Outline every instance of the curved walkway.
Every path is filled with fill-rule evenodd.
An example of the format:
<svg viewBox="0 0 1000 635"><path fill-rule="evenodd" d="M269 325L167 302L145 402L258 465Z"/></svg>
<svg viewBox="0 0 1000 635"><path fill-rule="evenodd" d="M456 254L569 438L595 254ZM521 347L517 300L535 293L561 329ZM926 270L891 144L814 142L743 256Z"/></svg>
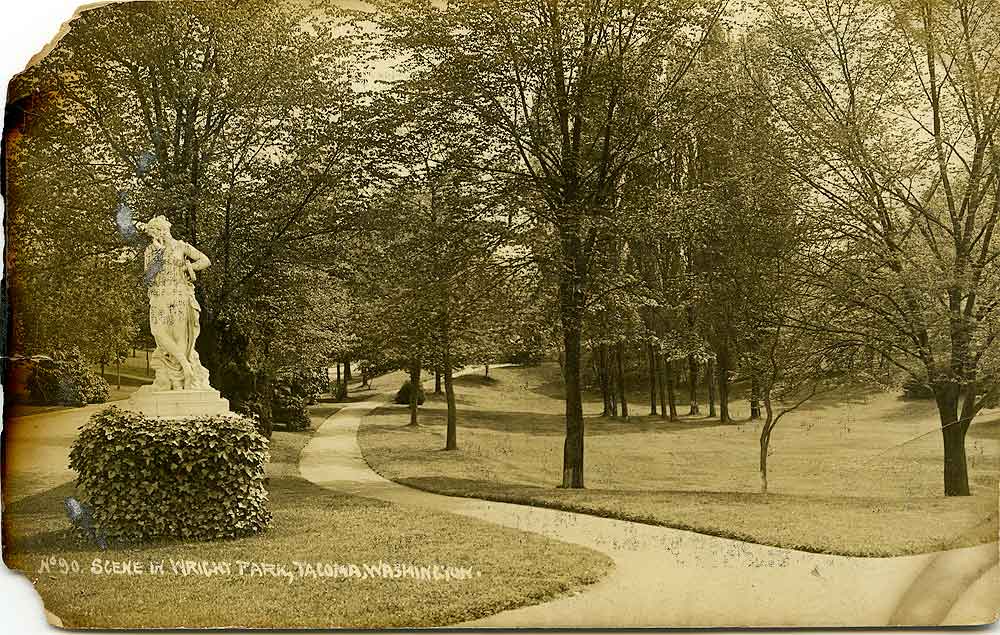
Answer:
<svg viewBox="0 0 1000 635"><path fill-rule="evenodd" d="M935 554L880 559L822 555L764 546L667 528L550 509L445 496L417 490L383 479L366 464L356 438L362 418L389 398L382 394L380 399L349 404L322 424L300 455L300 473L306 479L332 490L467 516L577 544L603 552L617 565L603 580L576 593L546 603L511 610L461 625L480 627L666 627L781 626L878 626L894 624L981 623L993 621L997 595L996 543Z"/></svg>

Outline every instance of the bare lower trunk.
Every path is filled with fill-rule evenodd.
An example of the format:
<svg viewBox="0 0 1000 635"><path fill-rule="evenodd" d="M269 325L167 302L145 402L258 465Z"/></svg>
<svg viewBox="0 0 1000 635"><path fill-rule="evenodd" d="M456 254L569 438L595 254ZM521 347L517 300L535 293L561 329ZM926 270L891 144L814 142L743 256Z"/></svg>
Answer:
<svg viewBox="0 0 1000 635"><path fill-rule="evenodd" d="M705 376L705 382L707 386L708 401L709 407L709 417L716 417L716 407L715 402L716 396L715 369L715 365L714 361L710 359L707 363L707 366Z"/></svg>
<svg viewBox="0 0 1000 635"><path fill-rule="evenodd" d="M625 349L624 342L617 343L617 356L618 393L621 409L621 414L624 419L628 420L629 414L626 392L626 385L624 369L624 355Z"/></svg>
<svg viewBox="0 0 1000 635"><path fill-rule="evenodd" d="M648 343L648 348L649 370L648 374L649 380L650 412L651 416L657 414L657 388L658 384L657 361L657 357L652 343Z"/></svg>
<svg viewBox="0 0 1000 635"><path fill-rule="evenodd" d="M564 454L562 488L584 488L584 422L582 408L582 396L580 371L581 335L578 326L566 325L572 320L564 320L564 362L566 405L566 436L564 446Z"/></svg>
<svg viewBox="0 0 1000 635"><path fill-rule="evenodd" d="M700 414L700 410L698 402L697 388L699 372L699 365L693 354L688 356L689 384L689 415L696 415Z"/></svg>
<svg viewBox="0 0 1000 635"><path fill-rule="evenodd" d="M959 412L959 398L957 386L947 386L937 389L936 401L938 408L942 434L944 458L944 496L970 496L965 441L969 421L960 419Z"/></svg>
<svg viewBox="0 0 1000 635"><path fill-rule="evenodd" d="M660 416L664 419L668 417L668 409L666 396L665 373L665 367L667 363L663 358L662 353L656 352L656 380L659 399L660 411Z"/></svg>
<svg viewBox="0 0 1000 635"><path fill-rule="evenodd" d="M759 381L756 374L751 376L750 416L750 420L758 420L761 416L760 391Z"/></svg>
<svg viewBox="0 0 1000 635"><path fill-rule="evenodd" d="M664 360L664 369L666 381L666 386L670 421L677 421L679 417L677 409L675 383L675 368L673 360Z"/></svg>
<svg viewBox="0 0 1000 635"><path fill-rule="evenodd" d="M603 407L602 417L607 417L612 415L610 387L610 371L608 361L608 351L606 342L599 345L598 371L599 379L602 393Z"/></svg>
<svg viewBox="0 0 1000 635"><path fill-rule="evenodd" d="M440 367L437 368L435 368L435 383L434 394L442 394L442 375Z"/></svg>
<svg viewBox="0 0 1000 635"><path fill-rule="evenodd" d="M729 354L728 349L723 349L717 361L719 410L719 421L722 423L732 423L729 411L729 394L730 390L729 381Z"/></svg>
<svg viewBox="0 0 1000 635"><path fill-rule="evenodd" d="M418 426L418 399L420 387L421 373L421 365L419 361L412 362L409 370L410 378L409 405L410 420L408 425L413 426Z"/></svg>
<svg viewBox="0 0 1000 635"><path fill-rule="evenodd" d="M447 406L447 411L446 450L457 450L457 417L450 349L450 345L446 344L444 354L444 384Z"/></svg>
<svg viewBox="0 0 1000 635"><path fill-rule="evenodd" d="M769 391L765 391L764 396L764 403L766 411L766 418L761 431L760 442L759 470L760 476L761 494L767 494L768 488L767 461L770 437L773 426L773 409Z"/></svg>
<svg viewBox="0 0 1000 635"><path fill-rule="evenodd" d="M117 388L119 390L121 390L121 361L116 359Z"/></svg>

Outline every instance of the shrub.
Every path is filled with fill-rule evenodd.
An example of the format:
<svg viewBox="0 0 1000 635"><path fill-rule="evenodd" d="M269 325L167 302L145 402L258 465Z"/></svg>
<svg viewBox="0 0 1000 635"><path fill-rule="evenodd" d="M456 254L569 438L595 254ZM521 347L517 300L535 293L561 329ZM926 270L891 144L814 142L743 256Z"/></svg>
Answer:
<svg viewBox="0 0 1000 635"><path fill-rule="evenodd" d="M272 404L270 400L266 399L266 395L259 392L255 392L241 395L242 400L237 403L231 399L231 407L233 411L246 416L254 421L258 433L269 439L271 437L273 422L273 417Z"/></svg>
<svg viewBox="0 0 1000 635"><path fill-rule="evenodd" d="M242 416L203 416L174 419L150 418L112 406L92 416L71 447L69 466L78 473L77 484L81 500L91 508L95 524L111 539L140 540L161 537L200 540L236 537L256 533L266 528L271 520L264 483L264 466L268 459L268 442L255 428L254 422Z"/></svg>
<svg viewBox="0 0 1000 635"><path fill-rule="evenodd" d="M288 384L281 382L276 382L272 407L272 416L275 423L280 424L290 430L305 430L311 427L307 409L308 403L306 396L298 393Z"/></svg>
<svg viewBox="0 0 1000 635"><path fill-rule="evenodd" d="M88 403L104 403L110 395L110 387L107 381L90 368L75 352L54 354L53 358L40 358L33 361L27 384L29 400L33 403L48 405L66 405L81 406Z"/></svg>
<svg viewBox="0 0 1000 635"><path fill-rule="evenodd" d="M410 395L411 385L409 380L406 379L397 393L394 400L396 404L410 404ZM418 405L422 405L425 400L425 394L422 386L418 386L417 399Z"/></svg>
<svg viewBox="0 0 1000 635"><path fill-rule="evenodd" d="M297 382L299 385L298 389L305 398L309 405L315 404L323 393L328 387L329 382L327 368L312 368L295 372Z"/></svg>
<svg viewBox="0 0 1000 635"><path fill-rule="evenodd" d="M311 427L307 407L316 402L326 387L328 381L325 369L306 369L281 373L273 382L272 413L274 422L292 430L305 430Z"/></svg>

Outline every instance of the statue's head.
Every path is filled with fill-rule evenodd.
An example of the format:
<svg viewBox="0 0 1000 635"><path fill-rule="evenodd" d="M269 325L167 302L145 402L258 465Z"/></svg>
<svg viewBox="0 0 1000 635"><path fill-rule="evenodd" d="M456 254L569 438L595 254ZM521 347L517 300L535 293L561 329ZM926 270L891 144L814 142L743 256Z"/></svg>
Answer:
<svg viewBox="0 0 1000 635"><path fill-rule="evenodd" d="M142 225L141 229L150 236L155 239L166 240L170 235L170 230L171 224L167 218L163 215L159 215L154 217Z"/></svg>

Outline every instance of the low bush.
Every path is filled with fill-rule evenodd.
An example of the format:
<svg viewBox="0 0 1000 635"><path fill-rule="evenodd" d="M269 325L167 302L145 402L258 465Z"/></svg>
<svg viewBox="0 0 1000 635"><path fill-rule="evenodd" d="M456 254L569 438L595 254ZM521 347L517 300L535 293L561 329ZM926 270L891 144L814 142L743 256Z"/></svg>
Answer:
<svg viewBox="0 0 1000 635"><path fill-rule="evenodd" d="M396 394L394 401L397 404L410 404L410 396L411 384L409 380L406 380ZM422 386L418 386L417 399L418 405L422 405L425 401L425 394Z"/></svg>
<svg viewBox="0 0 1000 635"><path fill-rule="evenodd" d="M164 419L150 418L112 406L92 416L82 428L71 448L69 466L76 471L80 499L91 509L95 525L111 539L132 541L163 537L198 540L238 537L263 531L271 520L264 483L265 465L268 459L268 440L257 431L253 421L245 417L220 415Z"/></svg>
<svg viewBox="0 0 1000 635"><path fill-rule="evenodd" d="M29 402L43 405L62 405L81 406L85 404L106 402L110 394L110 387L107 381L85 363L76 352L57 353L51 358L36 358L31 361L27 384Z"/></svg>

